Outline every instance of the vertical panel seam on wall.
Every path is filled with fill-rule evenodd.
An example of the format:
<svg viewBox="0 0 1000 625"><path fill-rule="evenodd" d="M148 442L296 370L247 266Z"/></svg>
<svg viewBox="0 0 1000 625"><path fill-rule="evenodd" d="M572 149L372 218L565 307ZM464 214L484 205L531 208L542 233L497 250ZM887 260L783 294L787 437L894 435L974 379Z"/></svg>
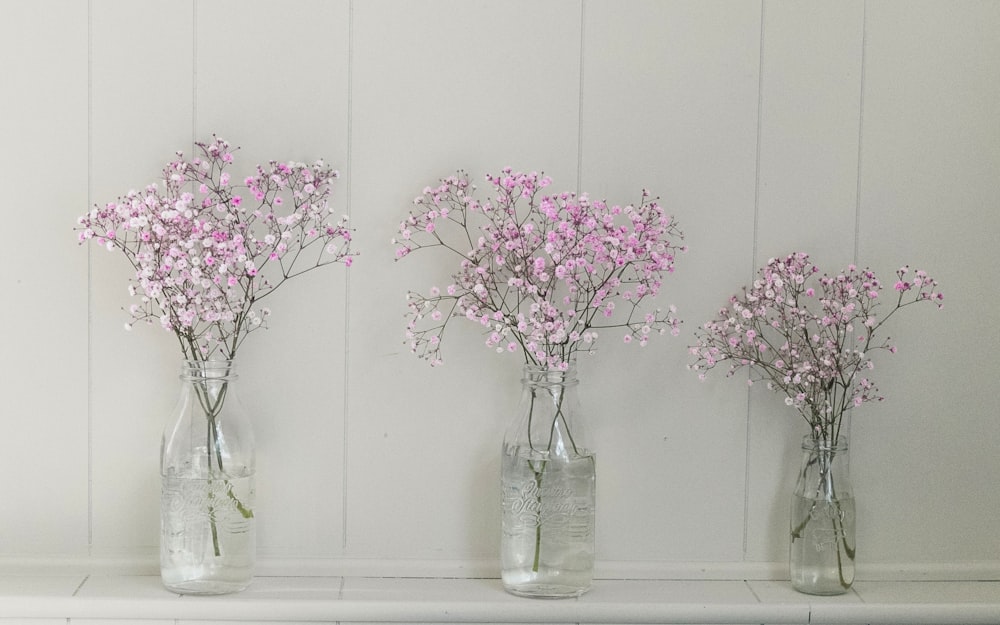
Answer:
<svg viewBox="0 0 1000 625"><path fill-rule="evenodd" d="M764 41L766 0L761 0L760 9L759 43L758 56L758 83L756 129L755 164L753 214L752 255L750 277L752 282L756 272L758 248L759 213L760 185L760 172L762 132L763 85L764 79Z"/></svg>
<svg viewBox="0 0 1000 625"><path fill-rule="evenodd" d="M191 150L194 151L194 144L198 139L198 56L198 21L197 0L191 0L192 48L192 65L191 70L192 74L191 131Z"/></svg>
<svg viewBox="0 0 1000 625"><path fill-rule="evenodd" d="M345 271L344 315L343 386L344 390L342 408L343 418L342 439L341 502L342 512L341 535L341 552L346 554L348 545L348 444L349 422L349 397L348 391L350 379L350 315L351 271ZM354 39L354 1L349 0L348 5L347 97L347 144L346 148L347 170L345 183L346 189L346 214L351 217L352 207L353 133Z"/></svg>
<svg viewBox="0 0 1000 625"><path fill-rule="evenodd" d="M864 103L866 68L867 34L867 0L863 0L862 8L861 43L859 89L858 133L856 189L855 223L853 261L856 265L859 261L861 224L862 192L862 169L863 147Z"/></svg>
<svg viewBox="0 0 1000 625"><path fill-rule="evenodd" d="M93 545L93 375L93 297L92 260L93 246L87 244L87 338L86 375L87 397L86 401L87 425L87 550L88 556L92 555ZM93 19L93 0L88 0L87 7L87 169L87 208L89 211L93 198Z"/></svg>
<svg viewBox="0 0 1000 625"><path fill-rule="evenodd" d="M766 4L765 0L761 0L760 7L760 16L758 62L758 82L756 132L753 214L753 231L751 269L750 279L753 280L757 261L758 247L760 177L762 118L763 101L765 10ZM746 560L748 550L749 532L751 434L751 396L749 386L746 391L746 417L744 475L744 504L743 517L742 560Z"/></svg>
<svg viewBox="0 0 1000 625"><path fill-rule="evenodd" d="M583 181L583 140L584 134L583 121L584 99L584 69L585 47L586 1L587 0L581 0L580 5L580 37L579 60L578 105L578 136L577 159L577 193L582 195Z"/></svg>

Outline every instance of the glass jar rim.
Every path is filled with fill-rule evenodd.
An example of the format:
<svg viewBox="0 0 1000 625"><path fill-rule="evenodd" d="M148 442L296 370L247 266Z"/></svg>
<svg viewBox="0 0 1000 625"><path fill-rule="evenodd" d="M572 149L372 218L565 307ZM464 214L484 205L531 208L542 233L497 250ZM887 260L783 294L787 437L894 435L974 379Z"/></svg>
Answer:
<svg viewBox="0 0 1000 625"><path fill-rule="evenodd" d="M527 384L538 385L558 385L569 386L578 384L577 373L575 363L571 362L564 368L556 366L539 365L530 363L524 365L523 372L522 382Z"/></svg>
<svg viewBox="0 0 1000 625"><path fill-rule="evenodd" d="M824 451L843 451L849 449L849 442L847 437L842 435L837 437L836 441L832 441L828 439L818 438L812 434L808 434L803 437L801 447L805 451L819 450Z"/></svg>
<svg viewBox="0 0 1000 625"><path fill-rule="evenodd" d="M205 360L185 359L182 364L181 369L181 379L206 379L204 378L233 380L238 378L235 361L230 359L224 360Z"/></svg>

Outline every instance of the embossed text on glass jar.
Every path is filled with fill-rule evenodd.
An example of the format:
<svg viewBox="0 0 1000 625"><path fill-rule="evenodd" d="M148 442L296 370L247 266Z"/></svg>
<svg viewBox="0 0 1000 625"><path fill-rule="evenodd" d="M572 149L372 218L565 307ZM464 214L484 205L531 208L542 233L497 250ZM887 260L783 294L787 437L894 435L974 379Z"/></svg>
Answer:
<svg viewBox="0 0 1000 625"><path fill-rule="evenodd" d="M182 389L174 420L165 428L161 450L161 531L160 550L161 578L167 589L184 594L219 594L244 590L252 580L255 563L256 536L254 510L255 488L255 452L251 424L237 396L234 366L231 361L186 361L182 370Z"/></svg>
<svg viewBox="0 0 1000 625"><path fill-rule="evenodd" d="M585 436L576 395L577 379L573 366L565 371L526 366L522 382L523 392L518 416L508 430L503 447L501 474L502 498L502 580L506 591L523 596L553 598L577 596L587 591L592 583L595 548L595 460L593 452L585 446Z"/></svg>

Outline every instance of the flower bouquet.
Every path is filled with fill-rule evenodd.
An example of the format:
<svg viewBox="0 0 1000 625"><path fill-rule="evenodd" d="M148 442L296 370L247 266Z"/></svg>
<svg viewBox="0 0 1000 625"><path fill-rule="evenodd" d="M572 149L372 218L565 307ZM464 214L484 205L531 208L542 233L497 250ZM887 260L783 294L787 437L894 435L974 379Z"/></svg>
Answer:
<svg viewBox="0 0 1000 625"><path fill-rule="evenodd" d="M572 193L545 194L551 179L539 174L506 170L485 177L493 196L482 201L475 197L476 188L462 171L423 191L394 239L397 261L421 250L437 248L458 263L448 282L431 287L426 293L409 291L406 333L412 352L434 366L442 364L442 340L452 320L462 319L483 329L485 347L500 354L520 353L525 361L521 409L504 440L502 474L503 504L502 578L507 591L526 596L575 596L589 589L594 556L594 459L575 423L576 354L593 351L600 332L621 331L624 342L646 345L651 337L668 331L676 335L679 323L673 307L648 309L643 305L660 292L663 277L673 271L681 235L673 218L644 190L637 205L617 206Z"/></svg>
<svg viewBox="0 0 1000 625"><path fill-rule="evenodd" d="M791 564L793 584L802 591L828 595L844 592L852 585L855 551L853 542L854 503L847 479L847 416L852 408L883 399L869 373L874 367L873 354L878 351L897 352L889 338L876 338L880 330L900 310L917 303L932 302L941 307L943 298L936 281L924 272L900 267L893 288L896 297L883 312L882 284L873 271L852 266L834 276L821 273L802 252L769 260L749 289L744 287L742 296L734 295L716 317L696 331L697 344L689 349L696 361L688 366L704 379L707 371L725 365L729 377L745 367L749 370L748 384L764 380L770 390L783 394L785 404L797 410L810 427L803 443L804 459L793 499L791 535Z"/></svg>
<svg viewBox="0 0 1000 625"><path fill-rule="evenodd" d="M192 161L180 154L164 168L162 184L151 184L79 217L78 238L121 253L134 269L127 288L133 299L127 331L137 324L158 325L176 337L184 359L182 393L177 421L165 430L161 456L161 574L167 587L178 592L213 593L241 590L251 581L254 556L254 460L252 432L235 396L234 360L241 345L251 333L265 326L270 310L260 304L291 278L333 263L351 264L351 233L344 218L335 219L328 199L338 173L320 161L313 164L270 162L236 184L229 173L235 150L217 136L209 143L196 143L198 154Z"/></svg>

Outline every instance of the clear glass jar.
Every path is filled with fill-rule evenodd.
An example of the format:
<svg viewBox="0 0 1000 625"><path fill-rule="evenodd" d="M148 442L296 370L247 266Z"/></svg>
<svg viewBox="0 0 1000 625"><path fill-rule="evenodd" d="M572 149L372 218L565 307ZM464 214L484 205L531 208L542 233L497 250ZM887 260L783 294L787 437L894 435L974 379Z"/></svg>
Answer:
<svg viewBox="0 0 1000 625"><path fill-rule="evenodd" d="M220 594L244 590L252 581L256 557L255 502L255 448L251 423L238 398L235 368L233 361L185 361L182 368L180 397L172 421L164 431L161 447L161 524L160 557L162 582L169 590L184 594Z"/></svg>
<svg viewBox="0 0 1000 625"><path fill-rule="evenodd" d="M849 475L849 451L846 437L840 437L835 442L807 436L803 439L801 465L791 503L790 544L790 576L793 587L800 592L817 595L830 595L843 594L850 589L854 579L856 547L855 536L855 503Z"/></svg>
<svg viewBox="0 0 1000 625"><path fill-rule="evenodd" d="M521 400L517 416L507 431L503 445L501 476L502 498L502 582L507 591L520 596L554 598L579 596L588 590L592 583L595 552L595 456L586 444L577 395L577 374L573 365L565 371L528 365L524 370Z"/></svg>

